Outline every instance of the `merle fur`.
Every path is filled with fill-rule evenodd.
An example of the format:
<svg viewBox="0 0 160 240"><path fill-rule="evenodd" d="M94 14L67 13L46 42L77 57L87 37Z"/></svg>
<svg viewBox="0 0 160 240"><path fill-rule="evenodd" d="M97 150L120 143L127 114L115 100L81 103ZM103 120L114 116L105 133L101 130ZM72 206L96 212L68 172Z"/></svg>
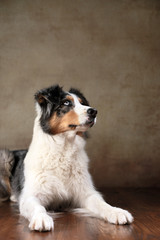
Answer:
<svg viewBox="0 0 160 240"><path fill-rule="evenodd" d="M7 200L10 196L10 180L11 172L14 162L14 157L12 153L7 149L2 149L4 150L0 150L0 201L3 201Z"/></svg>
<svg viewBox="0 0 160 240"><path fill-rule="evenodd" d="M11 194L11 189L15 196L18 198L20 193L23 188L24 184L24 159L26 155L27 151L28 150L21 150L11 151L6 149L4 150L0 150L0 197L0 201L4 201L10 198ZM9 186L10 184L10 188Z"/></svg>
<svg viewBox="0 0 160 240"><path fill-rule="evenodd" d="M51 117L53 112L57 110L60 106L62 99L65 98L65 94L61 87L58 86L60 85L56 85L51 87L43 89L39 91L35 94L35 99L39 104L41 108L42 114L41 113L40 123L42 130L46 133L51 134L51 130L50 128L49 121Z"/></svg>
<svg viewBox="0 0 160 240"><path fill-rule="evenodd" d="M11 186L13 191L17 198L21 192L21 191L23 188L25 179L24 174L24 159L27 153L27 150L14 150L16 151L12 151L12 153L14 157L14 164L11 173L11 177L10 182L11 180Z"/></svg>

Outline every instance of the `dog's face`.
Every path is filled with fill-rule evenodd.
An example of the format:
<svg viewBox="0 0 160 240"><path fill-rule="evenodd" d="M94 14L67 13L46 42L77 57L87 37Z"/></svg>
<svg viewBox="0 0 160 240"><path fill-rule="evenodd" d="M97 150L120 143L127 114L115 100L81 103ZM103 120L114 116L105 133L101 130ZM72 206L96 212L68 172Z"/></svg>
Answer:
<svg viewBox="0 0 160 240"><path fill-rule="evenodd" d="M40 124L44 132L51 134L57 134L65 132L70 130L74 130L78 132L85 132L88 128L93 126L96 121L97 110L90 107L88 102L81 92L77 90L72 88L67 92L63 91L58 85L38 91L35 95L35 98L41 109L40 114Z"/></svg>

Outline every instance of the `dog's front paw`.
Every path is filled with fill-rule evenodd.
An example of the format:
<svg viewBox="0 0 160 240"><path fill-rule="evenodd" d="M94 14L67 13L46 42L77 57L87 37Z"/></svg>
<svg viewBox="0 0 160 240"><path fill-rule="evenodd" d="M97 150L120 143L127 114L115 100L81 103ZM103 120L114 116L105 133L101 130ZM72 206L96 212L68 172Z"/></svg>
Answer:
<svg viewBox="0 0 160 240"><path fill-rule="evenodd" d="M129 224L133 222L133 218L131 214L127 211L120 208L112 207L111 211L110 209L109 212L107 214L107 218L108 222L115 224L119 224L121 225L125 224Z"/></svg>
<svg viewBox="0 0 160 240"><path fill-rule="evenodd" d="M43 231L51 231L54 227L53 219L48 215L45 213L38 213L34 215L31 220L29 226L30 230Z"/></svg>

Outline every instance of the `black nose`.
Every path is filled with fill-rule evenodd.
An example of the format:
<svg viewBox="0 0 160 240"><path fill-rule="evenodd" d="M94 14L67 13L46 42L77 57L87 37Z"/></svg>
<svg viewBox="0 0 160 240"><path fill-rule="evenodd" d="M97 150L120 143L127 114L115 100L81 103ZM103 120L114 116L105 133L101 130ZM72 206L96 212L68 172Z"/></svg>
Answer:
<svg viewBox="0 0 160 240"><path fill-rule="evenodd" d="M89 108L87 111L88 115L91 117L95 118L97 114L97 110L93 108Z"/></svg>

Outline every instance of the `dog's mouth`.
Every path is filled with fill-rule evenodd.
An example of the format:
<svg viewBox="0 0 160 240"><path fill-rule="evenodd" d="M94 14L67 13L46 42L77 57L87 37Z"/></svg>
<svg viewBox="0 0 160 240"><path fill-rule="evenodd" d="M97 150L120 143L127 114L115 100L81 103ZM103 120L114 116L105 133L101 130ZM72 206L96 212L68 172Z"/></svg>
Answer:
<svg viewBox="0 0 160 240"><path fill-rule="evenodd" d="M88 128L91 128L95 123L95 118L90 119L90 117L85 123L77 125L73 124L70 124L69 127L74 130L75 129L82 131L84 131Z"/></svg>

